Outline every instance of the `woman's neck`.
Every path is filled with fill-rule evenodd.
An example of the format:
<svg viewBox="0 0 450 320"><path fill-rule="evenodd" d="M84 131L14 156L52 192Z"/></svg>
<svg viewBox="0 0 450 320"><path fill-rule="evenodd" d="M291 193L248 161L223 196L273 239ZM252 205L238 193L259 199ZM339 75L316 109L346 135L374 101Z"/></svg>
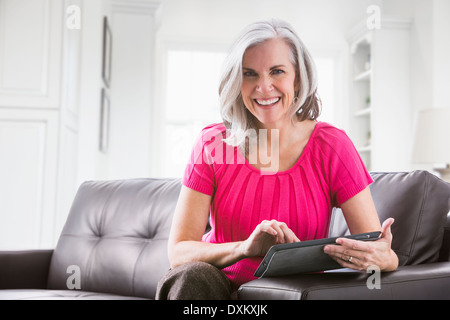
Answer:
<svg viewBox="0 0 450 320"><path fill-rule="evenodd" d="M275 123L268 124L258 123L258 131L262 129L266 130L267 140L266 142L268 147L270 147L270 142L278 140L278 144L279 148L284 149L289 148L292 144L299 140L303 140L305 136L309 136L309 126L311 121L308 120L300 122L289 118L279 122ZM258 132L258 136L261 134Z"/></svg>

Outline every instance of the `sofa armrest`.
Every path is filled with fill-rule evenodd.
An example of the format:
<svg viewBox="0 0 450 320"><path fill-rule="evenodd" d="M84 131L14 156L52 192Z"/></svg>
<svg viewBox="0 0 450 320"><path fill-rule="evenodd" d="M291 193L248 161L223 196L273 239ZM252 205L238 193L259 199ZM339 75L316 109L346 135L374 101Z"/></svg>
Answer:
<svg viewBox="0 0 450 320"><path fill-rule="evenodd" d="M450 299L450 262L440 262L436 263L399 267L397 271L380 273L380 288L369 289L367 283L374 284L375 276L370 273L358 272L347 269L331 272L271 278L262 278L246 283L239 288L237 295L239 300L303 300L328 299L337 300L342 299L346 300L365 299L384 299L388 300L401 299Z"/></svg>
<svg viewBox="0 0 450 320"><path fill-rule="evenodd" d="M443 240L439 255L439 261L450 261L450 211L447 217L446 223L444 227L444 231Z"/></svg>
<svg viewBox="0 0 450 320"><path fill-rule="evenodd" d="M53 252L53 250L37 250L15 251L0 251L0 289L21 289L25 288L30 289L47 289L47 281L50 263Z"/></svg>

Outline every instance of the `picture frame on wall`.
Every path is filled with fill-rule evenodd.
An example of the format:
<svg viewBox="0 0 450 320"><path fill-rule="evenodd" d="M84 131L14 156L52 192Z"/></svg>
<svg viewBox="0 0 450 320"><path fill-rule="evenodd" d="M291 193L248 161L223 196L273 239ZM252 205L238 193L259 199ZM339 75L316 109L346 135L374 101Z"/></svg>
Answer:
<svg viewBox="0 0 450 320"><path fill-rule="evenodd" d="M109 142L109 138L110 116L110 100L107 92L105 88L102 88L101 95L100 123L99 146L99 150L104 153L108 153Z"/></svg>
<svg viewBox="0 0 450 320"><path fill-rule="evenodd" d="M102 71L102 77L105 84L107 88L110 88L111 80L111 72L112 50L112 34L107 16L104 16L103 21L103 48Z"/></svg>

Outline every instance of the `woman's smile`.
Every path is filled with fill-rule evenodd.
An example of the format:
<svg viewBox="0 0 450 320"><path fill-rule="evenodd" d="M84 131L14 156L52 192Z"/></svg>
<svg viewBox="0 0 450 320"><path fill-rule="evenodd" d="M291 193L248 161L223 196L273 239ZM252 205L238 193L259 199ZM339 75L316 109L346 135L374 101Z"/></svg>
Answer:
<svg viewBox="0 0 450 320"><path fill-rule="evenodd" d="M254 99L254 100L258 106L264 109L269 109L275 106L281 99L280 97L273 97L275 98L270 98L264 99L260 98Z"/></svg>

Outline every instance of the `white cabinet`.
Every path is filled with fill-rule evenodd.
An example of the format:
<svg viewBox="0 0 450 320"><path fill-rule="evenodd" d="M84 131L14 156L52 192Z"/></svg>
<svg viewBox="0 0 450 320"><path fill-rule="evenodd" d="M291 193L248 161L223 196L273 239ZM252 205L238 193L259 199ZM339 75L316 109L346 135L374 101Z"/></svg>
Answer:
<svg viewBox="0 0 450 320"><path fill-rule="evenodd" d="M0 108L0 249L29 248L52 245L55 217L56 176L58 141L58 113L53 110L42 111L38 110L10 109Z"/></svg>
<svg viewBox="0 0 450 320"><path fill-rule="evenodd" d="M27 1L1 0L0 5L0 64L0 106L35 108L57 108L59 103L60 85L60 65L54 62L60 60L61 54L62 18L62 1L46 0Z"/></svg>
<svg viewBox="0 0 450 320"><path fill-rule="evenodd" d="M397 171L408 170L410 163L411 107L410 96L410 20L382 19L380 29L368 30L365 20L353 29L349 38L351 52L350 67L350 83L349 134L369 171Z"/></svg>
<svg viewBox="0 0 450 320"><path fill-rule="evenodd" d="M10 250L54 247L59 236L79 184L85 180L136 177L146 176L149 170L151 120L153 55L156 26L159 20L160 2L151 0L139 1L115 0L0 0L0 250ZM112 29L112 80L109 92L111 100L110 149L108 153L99 152L100 108L100 94L104 84L102 78L102 33L104 16L108 16ZM77 11L80 15L80 28L70 28L67 23Z"/></svg>
<svg viewBox="0 0 450 320"><path fill-rule="evenodd" d="M371 88L372 82L372 66L371 62L372 46L372 33L367 32L353 43L351 49L352 58L351 89L351 119L350 123L351 127L351 134L358 151L369 170L371 170L372 151L371 136L372 127L371 123L372 117L372 102L371 104L372 94Z"/></svg>
<svg viewBox="0 0 450 320"><path fill-rule="evenodd" d="M76 188L76 157L78 129L80 45L81 37L80 30L69 30L65 25L66 12L65 8L72 4L81 4L80 0L0 0L0 249L46 248L53 247L60 231Z"/></svg>

